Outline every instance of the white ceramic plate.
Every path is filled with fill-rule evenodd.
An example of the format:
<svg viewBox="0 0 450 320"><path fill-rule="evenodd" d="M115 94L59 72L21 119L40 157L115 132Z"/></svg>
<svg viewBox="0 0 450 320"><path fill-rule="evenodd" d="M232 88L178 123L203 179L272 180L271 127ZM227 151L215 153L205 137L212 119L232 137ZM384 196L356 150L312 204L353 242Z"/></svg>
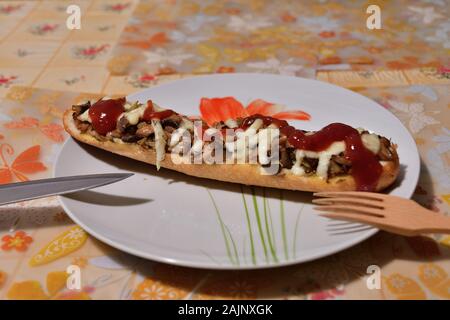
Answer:
<svg viewBox="0 0 450 320"><path fill-rule="evenodd" d="M313 260L337 252L360 242L374 234L378 230L356 224L346 224L320 217L312 210L310 193L267 190L246 187L202 179L198 179L162 169L158 172L151 166L77 143L70 138L63 147L55 166L55 176L115 172L135 172L134 176L118 183L60 198L61 203L69 216L93 236L116 248L138 256L167 263L200 268L237 269L261 268L285 265ZM245 104L257 98L286 105L290 109L301 109L312 115L310 122L292 122L295 126L309 130L316 130L332 122L343 122L356 127L362 127L393 139L398 145L402 173L398 183L390 192L403 197L410 197L416 185L420 167L418 152L413 139L400 121L384 108L367 98L348 90L322 82L285 76L253 74L230 74L205 76L186 79L148 89L127 97L132 100L145 101L150 98L162 106L173 109L184 114L199 115L198 107L201 97L214 97L233 96Z"/></svg>

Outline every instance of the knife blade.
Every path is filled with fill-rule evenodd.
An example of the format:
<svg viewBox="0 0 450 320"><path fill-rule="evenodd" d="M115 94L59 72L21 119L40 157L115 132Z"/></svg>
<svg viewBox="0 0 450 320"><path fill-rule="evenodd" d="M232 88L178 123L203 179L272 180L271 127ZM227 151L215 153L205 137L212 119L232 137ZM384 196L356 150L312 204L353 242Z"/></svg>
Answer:
<svg viewBox="0 0 450 320"><path fill-rule="evenodd" d="M0 185L0 205L8 204L28 200L56 195L64 194L98 187L120 181L133 175L133 173L108 173L106 174L98 174L71 176L52 178L16 183Z"/></svg>

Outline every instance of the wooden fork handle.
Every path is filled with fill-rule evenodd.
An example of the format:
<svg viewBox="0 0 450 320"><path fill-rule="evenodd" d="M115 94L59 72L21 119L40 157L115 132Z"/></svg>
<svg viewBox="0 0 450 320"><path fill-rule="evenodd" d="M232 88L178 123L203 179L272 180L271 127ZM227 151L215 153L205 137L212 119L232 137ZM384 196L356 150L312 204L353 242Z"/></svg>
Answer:
<svg viewBox="0 0 450 320"><path fill-rule="evenodd" d="M428 214L427 220L425 224L424 222L424 227L419 230L417 230L421 233L437 233L450 234L450 217L439 214L432 212L432 215Z"/></svg>

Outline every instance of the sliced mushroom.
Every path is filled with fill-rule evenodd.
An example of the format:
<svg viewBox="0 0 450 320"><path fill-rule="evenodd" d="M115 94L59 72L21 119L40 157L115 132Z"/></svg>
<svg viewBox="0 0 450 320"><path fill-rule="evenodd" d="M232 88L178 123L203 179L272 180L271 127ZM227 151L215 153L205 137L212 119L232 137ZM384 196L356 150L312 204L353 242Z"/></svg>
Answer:
<svg viewBox="0 0 450 320"><path fill-rule="evenodd" d="M126 129L129 124L129 123L128 119L124 116L123 116L119 119L118 123L117 128L120 132L125 132Z"/></svg>
<svg viewBox="0 0 450 320"><path fill-rule="evenodd" d="M77 128L78 128L79 131L83 133L87 131L91 125L90 123L81 121L77 119L75 119L75 123Z"/></svg>
<svg viewBox="0 0 450 320"><path fill-rule="evenodd" d="M177 129L179 126L182 120L182 118L180 115L176 114L172 114L172 115L160 121L164 129L167 126L173 127L173 128Z"/></svg>
<svg viewBox="0 0 450 320"><path fill-rule="evenodd" d="M120 133L117 129L112 131L108 134L113 138L121 138L121 131Z"/></svg>
<svg viewBox="0 0 450 320"><path fill-rule="evenodd" d="M393 159L393 153L391 148L392 148L390 141L388 139L384 137L380 137L380 149L377 155L378 155L378 158L382 161L389 161Z"/></svg>
<svg viewBox="0 0 450 320"><path fill-rule="evenodd" d="M304 157L302 162L301 165L304 169L305 173L312 173L316 171L318 164L318 159L316 158L312 158Z"/></svg>
<svg viewBox="0 0 450 320"><path fill-rule="evenodd" d="M143 137L147 137L152 134L154 133L154 129L153 129L152 125L151 125L147 123L142 124L144 125L139 124L138 127L138 129L136 131L136 135L142 138Z"/></svg>
<svg viewBox="0 0 450 320"><path fill-rule="evenodd" d="M132 126L127 126L125 130L125 133L131 134L135 134L137 130L137 125L130 125Z"/></svg>
<svg viewBox="0 0 450 320"><path fill-rule="evenodd" d="M166 126L165 128L164 126L164 130L168 133L170 134L173 133L176 129L176 128L172 126Z"/></svg>
<svg viewBox="0 0 450 320"><path fill-rule="evenodd" d="M135 134L130 133L126 133L121 137L122 141L129 143L136 142L140 140L141 138Z"/></svg>
<svg viewBox="0 0 450 320"><path fill-rule="evenodd" d="M288 150L287 149L282 147L281 149L280 147L280 155L279 153L280 159L280 165L283 167L281 168L291 169L293 164L293 162Z"/></svg>
<svg viewBox="0 0 450 320"><path fill-rule="evenodd" d="M89 109L91 105L90 101L86 101L88 102L81 104L72 106L72 110L74 111L74 116L76 116L77 117L83 113L88 109Z"/></svg>
<svg viewBox="0 0 450 320"><path fill-rule="evenodd" d="M349 166L351 165L351 161L346 158L343 153L338 154L340 155L333 155L331 160L335 161L338 164L342 165Z"/></svg>
<svg viewBox="0 0 450 320"><path fill-rule="evenodd" d="M331 159L328 170L328 175L327 173L328 178L332 178L338 175L343 174L344 174L344 171L342 167L336 162L332 160Z"/></svg>

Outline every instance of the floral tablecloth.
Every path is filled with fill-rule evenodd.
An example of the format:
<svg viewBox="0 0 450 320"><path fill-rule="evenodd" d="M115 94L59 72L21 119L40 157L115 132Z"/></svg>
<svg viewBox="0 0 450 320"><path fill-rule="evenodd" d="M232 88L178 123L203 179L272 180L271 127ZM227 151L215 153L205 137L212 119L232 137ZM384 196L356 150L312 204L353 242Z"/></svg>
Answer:
<svg viewBox="0 0 450 320"><path fill-rule="evenodd" d="M49 177L57 154L67 136L61 126L60 115L67 106L90 97L128 93L165 82L201 73L250 71L280 73L320 79L350 88L376 101L398 116L414 136L422 157L422 172L413 198L426 207L448 214L450 202L450 163L449 26L449 7L447 1L397 1L393 2L269 1L131 1L80 0L76 1L10 1L0 2L0 114L0 184ZM118 251L96 240L71 221L53 197L0 207L0 299L195 299L228 298L325 299L450 299L450 236L438 236L406 238L382 232L348 250L310 263L274 269L242 272L209 271L178 267L143 260ZM382 8L383 30L373 31L365 28L366 6L376 3ZM64 28L68 3L78 4L83 11L82 30L70 30ZM366 285L367 267L374 264L381 267L382 285L380 290L369 290ZM78 264L82 273L82 290L68 290L66 267Z"/></svg>
<svg viewBox="0 0 450 320"><path fill-rule="evenodd" d="M68 218L55 199L51 198L0 207L0 297L13 299L24 298L172 299L181 298L203 299L208 298L305 298L310 299L341 298L450 298L450 236L405 238L382 232L361 244L333 256L297 266L268 270L237 272L208 271L177 267L146 261L117 251L90 237ZM66 137L60 122L61 112L69 105L92 95L13 86L0 106L2 116L0 124L0 156L1 162L0 183L14 182L51 176L52 168L57 153ZM385 89L359 89L360 93L372 98L396 114L405 124L414 136L419 147L423 163L421 176L414 197L420 204L447 215L450 202L449 140L450 98L447 85L434 86L413 86ZM72 264L82 267L83 290L79 292L65 289L66 267ZM368 290L366 286L366 268L373 264L381 266L383 284L381 290Z"/></svg>
<svg viewBox="0 0 450 320"><path fill-rule="evenodd" d="M356 70L395 69L438 66L449 61L448 52L450 45L447 33L450 27L448 19L449 7L445 1L420 1L402 0L393 2L379 1L266 1L262 0L220 1L151 1L141 1L133 17L121 37L114 53L117 59L128 62L128 70L169 73L178 72L255 71L277 72L290 75L315 76L311 69L352 69ZM380 7L382 17L381 30L371 30L366 25L366 7L376 4Z"/></svg>
<svg viewBox="0 0 450 320"><path fill-rule="evenodd" d="M66 91L123 94L152 85L155 79L162 75L220 72L267 72L316 78L347 87L369 87L449 83L450 45L450 7L446 0L354 1L286 1L250 0L228 1L170 0L67 0L61 1L0 1L0 96L4 95L10 86L22 85ZM66 9L69 4L79 5L81 12L81 30L66 29ZM381 8L381 30L371 30L366 27L367 8L372 3Z"/></svg>

